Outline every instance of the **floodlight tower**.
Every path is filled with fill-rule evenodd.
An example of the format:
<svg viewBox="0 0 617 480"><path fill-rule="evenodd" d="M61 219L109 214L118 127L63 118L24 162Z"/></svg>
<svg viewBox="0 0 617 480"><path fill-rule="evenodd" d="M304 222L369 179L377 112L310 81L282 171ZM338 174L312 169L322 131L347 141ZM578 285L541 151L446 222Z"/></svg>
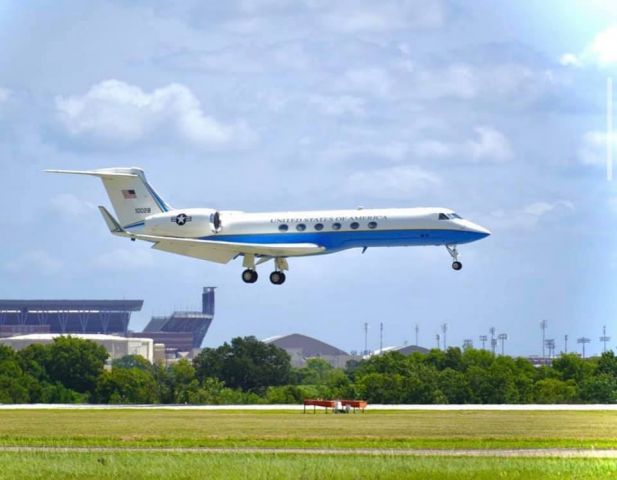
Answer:
<svg viewBox="0 0 617 480"><path fill-rule="evenodd" d="M568 334L565 334L564 337L564 341L565 351L564 353L568 354L568 348L567 344L568 340Z"/></svg>
<svg viewBox="0 0 617 480"><path fill-rule="evenodd" d="M419 327L417 323L415 326L415 345L417 346L419 345L418 340L419 342Z"/></svg>
<svg viewBox="0 0 617 480"><path fill-rule="evenodd" d="M582 357L585 358L585 344L590 343L591 339L585 337L581 337L577 339L577 343L582 344Z"/></svg>
<svg viewBox="0 0 617 480"><path fill-rule="evenodd" d="M494 326L489 329L489 333L491 334L491 344L492 354L495 355L495 350L497 343L497 339L496 341L495 334L496 330Z"/></svg>
<svg viewBox="0 0 617 480"><path fill-rule="evenodd" d="M498 335L498 338L501 342L501 354L503 357L504 353L504 346L505 340L509 339L508 338L508 334L506 333L502 333Z"/></svg>
<svg viewBox="0 0 617 480"><path fill-rule="evenodd" d="M365 322L364 325L364 355L367 355L368 353L368 322Z"/></svg>
<svg viewBox="0 0 617 480"><path fill-rule="evenodd" d="M482 343L482 349L485 350L485 344L488 339L487 335L480 335L479 338Z"/></svg>
<svg viewBox="0 0 617 480"><path fill-rule="evenodd" d="M545 334L547 326L547 322L546 320L542 320L540 323L540 327L542 330L542 357L545 358L545 343L546 339L545 338Z"/></svg>
<svg viewBox="0 0 617 480"><path fill-rule="evenodd" d="M438 332L436 335L436 340L437 348L439 351L440 347L440 335Z"/></svg>
<svg viewBox="0 0 617 480"><path fill-rule="evenodd" d="M549 358L553 358L554 356L555 344L555 340L553 339L546 339L545 342L545 344L548 350L548 354Z"/></svg>
<svg viewBox="0 0 617 480"><path fill-rule="evenodd" d="M463 349L469 349L473 348L473 340L471 339L464 339L463 344Z"/></svg>
<svg viewBox="0 0 617 480"><path fill-rule="evenodd" d="M447 323L443 323L441 326L441 328L443 335L443 346L444 352L447 348L446 341Z"/></svg>
<svg viewBox="0 0 617 480"><path fill-rule="evenodd" d="M606 352L606 345L609 340L610 342L610 338L612 337L608 337L606 334L606 326L603 326L603 336L600 337L600 341L604 342L603 343L603 353Z"/></svg>
<svg viewBox="0 0 617 480"><path fill-rule="evenodd" d="M380 355L383 351L383 322L380 322Z"/></svg>

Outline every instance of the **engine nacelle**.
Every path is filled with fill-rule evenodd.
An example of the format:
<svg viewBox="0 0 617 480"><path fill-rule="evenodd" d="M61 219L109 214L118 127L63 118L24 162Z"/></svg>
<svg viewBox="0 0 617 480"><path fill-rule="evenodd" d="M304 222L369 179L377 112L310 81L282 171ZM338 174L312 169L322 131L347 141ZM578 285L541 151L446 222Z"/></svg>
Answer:
<svg viewBox="0 0 617 480"><path fill-rule="evenodd" d="M151 216L145 219L144 233L159 236L188 237L197 237L208 236L219 231L221 227L220 214L215 209L194 208L192 209L179 209L164 213Z"/></svg>

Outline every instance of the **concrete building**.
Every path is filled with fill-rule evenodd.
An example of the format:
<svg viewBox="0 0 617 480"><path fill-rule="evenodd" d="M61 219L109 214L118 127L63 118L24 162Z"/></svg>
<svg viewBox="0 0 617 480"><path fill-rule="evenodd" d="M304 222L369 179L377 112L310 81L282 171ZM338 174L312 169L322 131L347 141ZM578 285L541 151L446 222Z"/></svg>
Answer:
<svg viewBox="0 0 617 480"><path fill-rule="evenodd" d="M353 358L350 354L338 348L314 338L300 334L291 334L268 338L263 340L266 343L275 345L285 350L291 357L291 364L295 367L301 367L305 366L307 360L311 358L322 358L336 368L344 368L348 360Z"/></svg>
<svg viewBox="0 0 617 480"><path fill-rule="evenodd" d="M140 355L147 359L151 364L154 360L154 343L152 339L146 338L129 338L125 337L101 334L71 334L72 337L89 340L101 345L106 349L110 356L110 360L114 360L127 355ZM44 333L42 334L32 334L16 336L5 338L0 338L0 344L9 346L16 350L19 350L33 344L40 344L44 345L53 343L54 338L62 336L62 334L54 333Z"/></svg>

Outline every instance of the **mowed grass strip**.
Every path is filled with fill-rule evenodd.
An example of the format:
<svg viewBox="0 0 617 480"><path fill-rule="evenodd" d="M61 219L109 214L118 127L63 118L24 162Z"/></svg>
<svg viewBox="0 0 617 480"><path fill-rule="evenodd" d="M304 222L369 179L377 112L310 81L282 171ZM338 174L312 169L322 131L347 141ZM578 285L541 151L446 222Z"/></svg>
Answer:
<svg viewBox="0 0 617 480"><path fill-rule="evenodd" d="M584 479L617 478L617 462L608 460L586 459L494 459L490 458L396 457L389 456L367 457L352 455L348 457L317 457L287 454L261 454L129 453L107 454L79 453L45 453L29 454L24 452L12 454L0 453L0 479L18 478L39 479L73 478L88 479L149 479L155 478L176 479L274 479L298 478L307 479L435 479L541 479L545 480L569 478Z"/></svg>
<svg viewBox="0 0 617 480"><path fill-rule="evenodd" d="M63 446L232 446L326 448L537 448L560 447L583 448L617 448L617 412L604 411L582 412L570 411L536 412L506 411L491 412L479 411L445 412L377 412L343 415L284 412L136 410L56 410L24 411L0 411L0 445Z"/></svg>

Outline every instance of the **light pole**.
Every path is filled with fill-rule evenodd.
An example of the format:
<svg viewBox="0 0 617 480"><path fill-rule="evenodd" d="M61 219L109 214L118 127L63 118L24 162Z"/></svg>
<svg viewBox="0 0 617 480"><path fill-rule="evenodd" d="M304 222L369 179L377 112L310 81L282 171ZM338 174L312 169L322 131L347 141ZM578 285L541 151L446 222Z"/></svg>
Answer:
<svg viewBox="0 0 617 480"><path fill-rule="evenodd" d="M606 345L609 340L610 342L610 338L612 337L608 337L606 334L606 326L603 326L603 336L599 338L601 339L599 340L603 342L603 352L606 352Z"/></svg>
<svg viewBox="0 0 617 480"><path fill-rule="evenodd" d="M581 337L577 339L577 343L582 344L582 357L585 358L585 344L590 343L591 339L585 337Z"/></svg>
<svg viewBox="0 0 617 480"><path fill-rule="evenodd" d="M545 333L547 326L547 322L546 320L542 320L540 323L540 327L542 330L542 356L544 359L545 355Z"/></svg>
<svg viewBox="0 0 617 480"><path fill-rule="evenodd" d="M487 335L480 335L479 338L482 343L482 349L485 350L485 344L488 339Z"/></svg>
<svg viewBox="0 0 617 480"><path fill-rule="evenodd" d="M436 340L437 348L439 351L440 347L440 336L438 332L436 335Z"/></svg>
<svg viewBox="0 0 617 480"><path fill-rule="evenodd" d="M565 352L567 355L568 351L568 334L565 334L564 337Z"/></svg>
<svg viewBox="0 0 617 480"><path fill-rule="evenodd" d="M443 323L441 327L443 335L443 346L444 352L447 348L446 341L447 323Z"/></svg>
<svg viewBox="0 0 617 480"><path fill-rule="evenodd" d="M418 340L419 342L419 327L417 323L415 326L415 343L417 347L419 345Z"/></svg>
<svg viewBox="0 0 617 480"><path fill-rule="evenodd" d="M508 336L506 333L502 333L498 335L498 338L501 342L501 354L503 357L504 353L504 346L505 340L509 339L508 338Z"/></svg>
<svg viewBox="0 0 617 480"><path fill-rule="evenodd" d="M494 326L489 329L489 333L491 334L491 346L493 357L495 354L495 350L497 343L497 339L496 341L495 334L496 330Z"/></svg>

